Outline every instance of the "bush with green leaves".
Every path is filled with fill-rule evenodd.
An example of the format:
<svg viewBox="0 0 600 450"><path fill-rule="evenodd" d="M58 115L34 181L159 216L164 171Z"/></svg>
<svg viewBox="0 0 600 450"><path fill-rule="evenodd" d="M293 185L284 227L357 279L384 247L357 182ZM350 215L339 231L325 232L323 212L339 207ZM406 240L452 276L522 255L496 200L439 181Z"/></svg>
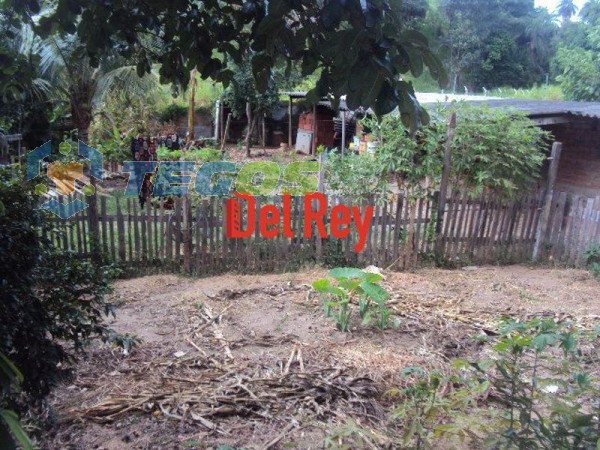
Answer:
<svg viewBox="0 0 600 450"><path fill-rule="evenodd" d="M95 266L90 262L52 247L49 241L41 238L41 230L45 228L47 234L58 233L47 220L46 213L38 208L32 185L24 182L7 169L0 169L0 318L0 351L8 357L24 376L22 387L24 393L34 399L42 398L48 393L51 387L65 371L66 363L82 350L91 339L97 338L130 347L136 341L133 337L116 335L103 321L103 317L114 311L106 296L109 291L109 279L116 274L113 268Z"/></svg>
<svg viewBox="0 0 600 450"><path fill-rule="evenodd" d="M457 124L454 138L452 142L452 181L455 186L465 188L477 196L488 189L505 197L512 197L532 187L540 176L540 171L548 150L550 134L536 126L523 112L460 105L452 108L447 112L457 112Z"/></svg>
<svg viewBox="0 0 600 450"><path fill-rule="evenodd" d="M121 136L117 127L113 127L109 137L102 140L102 141L95 144L97 149L101 152L105 161L116 162L122 162L131 158L130 146L131 136Z"/></svg>
<svg viewBox="0 0 600 450"><path fill-rule="evenodd" d="M176 161L180 160L204 162L217 161L222 159L220 150L215 148L205 147L207 148L199 148L193 147L187 150L173 150L163 146L160 146L157 151L157 156L158 160L163 161L167 160L170 161Z"/></svg>
<svg viewBox="0 0 600 450"><path fill-rule="evenodd" d="M571 30L577 30L576 39L568 39L570 34L566 33L555 57L555 62L561 73L556 79L561 83L561 87L568 99L583 101L600 101L600 74L598 62L600 58L600 7L597 1L589 1L579 23Z"/></svg>
<svg viewBox="0 0 600 450"><path fill-rule="evenodd" d="M466 412L472 409L486 394L490 384L485 380L473 377L460 371L445 373L440 370L428 371L420 367L407 367L401 371L401 376L407 380L407 386L401 389L391 389L385 395L396 403L391 415L391 420L399 432L391 438L403 448L427 449L436 448L436 443L443 442L458 447L473 436L484 435L487 425L484 421L470 420Z"/></svg>
<svg viewBox="0 0 600 450"><path fill-rule="evenodd" d="M67 356L64 348L51 338L48 331L55 325L35 289L34 268L39 267L43 264L45 247L38 234L43 224L43 213L38 209L31 185L25 184L6 169L1 169L0 174L0 318L0 351L7 355L25 376L23 389L35 397L42 397L48 393L49 387L59 374L58 363L65 361Z"/></svg>
<svg viewBox="0 0 600 450"><path fill-rule="evenodd" d="M363 325L367 326L373 323L382 330L389 326L391 311L385 304L390 294L378 283L383 279L381 275L364 271L354 268L336 268L329 271L329 275L333 278L333 282L328 279L321 279L314 282L312 286L315 290L323 295L323 306L327 317L333 317L339 330L345 332L349 331L353 311L357 309Z"/></svg>
<svg viewBox="0 0 600 450"><path fill-rule="evenodd" d="M498 336L491 341L491 357L474 362L460 359L453 361L450 373L428 372L420 368L406 368L404 375L416 377L406 388L387 393L397 400L394 418L402 432L400 444L412 448L435 448L437 443L468 445L477 448L553 449L596 449L600 447L600 391L597 376L588 369L589 361L598 361L598 341L600 326L586 332L570 322L556 323L553 319L534 319L524 322L506 320L501 324Z"/></svg>
<svg viewBox="0 0 600 450"><path fill-rule="evenodd" d="M451 169L452 185L477 196L488 190L504 197L511 197L531 187L540 175L540 170L548 148L549 133L542 130L523 114L518 112L457 103L444 107L439 107L433 111L431 123L412 133L403 124L399 115L389 114L380 120L364 119L364 125L371 130L373 139L379 144L375 155L362 155L348 161L334 158L329 161L327 173L340 191L352 193L357 190L364 194L384 190L389 179L394 177L400 189L415 197L428 194L438 189L442 171L444 148L448 133L447 119L451 113L457 113L457 124L451 146L452 162ZM361 163L365 166L357 169Z"/></svg>
<svg viewBox="0 0 600 450"><path fill-rule="evenodd" d="M360 199L372 194L380 194L387 192L387 180L383 173L384 168L380 159L373 154L363 153L358 154L352 153L340 154L330 153L325 167L327 184L329 188L344 195L349 195L353 198Z"/></svg>
<svg viewBox="0 0 600 450"><path fill-rule="evenodd" d="M163 123L170 122L175 122L180 119L187 116L188 112L188 106L175 103L171 103L158 111L158 116L159 120Z"/></svg>
<svg viewBox="0 0 600 450"><path fill-rule="evenodd" d="M393 177L400 189L407 190L419 189L425 185L427 179L434 181L441 176L443 153L442 143L445 137L445 129L444 124L435 118L427 125L412 133L403 124L400 115L390 114L378 121L374 119L367 119L363 121L366 128L371 129L373 140L379 144L374 155L379 163L383 179L387 182L388 178Z"/></svg>
<svg viewBox="0 0 600 450"><path fill-rule="evenodd" d="M493 346L498 356L490 363L472 365L478 375L487 377L493 394L490 398L494 403L505 408L504 413L497 422L498 432L489 436L486 440L488 444L521 448L594 448L600 445L600 392L597 379L586 369L589 356L597 360L597 355L584 355L582 343L586 346L586 351L594 353L598 343L600 328L585 332L572 323L556 323L553 319L536 319L524 323L511 320L504 322L500 329L500 337Z"/></svg>

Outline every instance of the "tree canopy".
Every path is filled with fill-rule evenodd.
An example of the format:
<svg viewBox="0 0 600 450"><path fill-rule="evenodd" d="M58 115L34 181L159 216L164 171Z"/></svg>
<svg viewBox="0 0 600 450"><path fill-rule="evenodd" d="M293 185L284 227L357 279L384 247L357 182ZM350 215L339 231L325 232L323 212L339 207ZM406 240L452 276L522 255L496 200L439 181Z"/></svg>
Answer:
<svg viewBox="0 0 600 450"><path fill-rule="evenodd" d="M569 33L565 33L561 42L556 58L561 74L558 79L565 94L570 98L577 100L600 100L600 1L592 0L586 4L582 11L582 20L578 23L569 23Z"/></svg>
<svg viewBox="0 0 600 450"><path fill-rule="evenodd" d="M438 44L451 73L452 85L454 90L464 84L477 89L503 86L522 87L543 81L550 70L550 61L555 49L555 39L558 29L553 17L545 8L535 8L533 0L440 0L437 12L432 8L424 25L425 29L429 29L434 46Z"/></svg>
<svg viewBox="0 0 600 450"><path fill-rule="evenodd" d="M51 10L43 10L44 1L36 0L8 0L9 7L21 18L35 22L38 32L48 35L52 32L76 34L84 46L93 66L97 66L106 52L116 50L124 57L135 62L140 75L149 72L153 63L160 63L161 81L187 84L190 71L196 68L203 78L211 78L228 86L234 76L230 62L240 65L251 55L253 75L260 90L266 90L274 67L280 63L300 64L304 77L320 69L320 78L307 97L313 101L330 94L337 98L345 94L350 107L371 107L379 114L385 114L399 106L404 122L416 125L427 119L426 113L418 106L411 83L401 80L403 74L421 75L425 67L442 86L446 84L446 75L441 63L430 49L427 39L419 32L406 28L403 24L411 10L403 9L401 0L331 0L324 2L304 2L297 0L208 1L180 0L133 1L125 3L59 0Z"/></svg>

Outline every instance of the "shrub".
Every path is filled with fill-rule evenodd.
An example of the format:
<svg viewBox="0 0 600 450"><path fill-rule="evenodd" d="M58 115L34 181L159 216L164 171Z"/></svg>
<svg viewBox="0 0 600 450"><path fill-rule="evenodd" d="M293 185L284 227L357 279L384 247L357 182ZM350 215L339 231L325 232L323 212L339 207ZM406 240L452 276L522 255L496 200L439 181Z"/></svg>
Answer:
<svg viewBox="0 0 600 450"><path fill-rule="evenodd" d="M217 161L221 160L221 153L219 149L206 147L207 148L197 148L193 147L188 150L172 150L162 146L157 151L157 159L163 161L177 161L182 159L188 161L195 161L202 162Z"/></svg>
<svg viewBox="0 0 600 450"><path fill-rule="evenodd" d="M164 123L167 122L175 122L179 119L186 116L188 112L188 106L180 105L173 103L160 110L158 113L159 120Z"/></svg>
<svg viewBox="0 0 600 450"><path fill-rule="evenodd" d="M530 187L540 175L540 169L545 157L549 133L535 127L532 121L520 113L458 103L433 111L431 124L419 129L414 135L403 125L400 115L389 114L380 120L368 119L364 121L365 126L372 130L372 136L379 144L373 164L377 169L370 172L376 178L379 172L379 183L386 183L390 176L395 177L400 188L408 191L413 196L423 195L437 188L441 176L444 147L448 135L447 117L453 112L457 112L457 125L451 147L452 159L451 173L453 185L464 189L475 196L485 191L493 191L500 196L511 197ZM333 158L329 172L335 181L337 172L351 171L347 164ZM351 193L355 180L350 176L345 176L344 183ZM379 186L374 181L370 186Z"/></svg>
<svg viewBox="0 0 600 450"><path fill-rule="evenodd" d="M31 187L15 179L9 171L5 169L0 171L0 223L0 318L0 351L9 357L26 377L23 384L23 389L37 398L48 394L49 386L60 372L56 365L64 361L67 355L62 346L52 340L48 332L53 326L52 319L33 287L35 283L34 268L42 265L45 249L39 237L39 231L43 223L43 213L37 209Z"/></svg>
<svg viewBox="0 0 600 450"><path fill-rule="evenodd" d="M414 378L407 388L387 393L399 400L394 416L398 426L405 430L401 440L402 445L414 448L435 448L435 442L449 443L457 439L456 445L464 445L466 441L474 448L564 449L596 449L600 444L600 416L598 380L586 370L587 361L598 356L588 354L596 351L600 328L584 332L571 323L556 323L553 319L535 319L522 323L511 319L503 322L498 335L491 343L492 354L489 358L474 362L455 360L449 374L438 372L429 373L419 368L408 368L403 373Z"/></svg>
<svg viewBox="0 0 600 450"><path fill-rule="evenodd" d="M455 186L463 186L476 195L486 190L491 190L505 197L511 197L531 187L539 177L548 146L549 133L542 130L522 113L477 107L467 107L462 105L457 108L457 124L455 137L452 143L452 175Z"/></svg>
<svg viewBox="0 0 600 450"><path fill-rule="evenodd" d="M130 147L131 137L129 136L122 137L116 127L114 127L109 137L96 145L96 147L103 155L104 161L121 162L131 159Z"/></svg>
<svg viewBox="0 0 600 450"><path fill-rule="evenodd" d="M328 155L328 160L325 167L328 187L337 192L359 199L371 194L385 193L387 189L387 180L383 173L384 168L381 162L375 155L363 153L361 154L347 153L344 155L332 153Z"/></svg>
<svg viewBox="0 0 600 450"><path fill-rule="evenodd" d="M115 311L104 298L109 291L109 278L116 273L109 267L95 267L91 263L51 247L49 242L41 238L41 228L45 227L47 233L56 233L46 222L45 213L38 209L31 185L22 182L4 168L0 172L0 318L0 351L6 355L24 375L23 391L34 398L40 398L46 395L52 385L63 372L61 366L77 354L70 350L70 345L74 346L75 351L81 351L92 338L99 338L127 346L136 341L131 337L117 335L102 322L102 316Z"/></svg>

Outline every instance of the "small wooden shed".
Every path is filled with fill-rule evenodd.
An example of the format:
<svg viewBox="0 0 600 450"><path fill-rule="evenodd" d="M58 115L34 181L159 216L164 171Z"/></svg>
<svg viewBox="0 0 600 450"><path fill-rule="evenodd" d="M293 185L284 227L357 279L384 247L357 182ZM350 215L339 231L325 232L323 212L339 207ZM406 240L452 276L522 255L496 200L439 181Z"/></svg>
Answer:
<svg viewBox="0 0 600 450"><path fill-rule="evenodd" d="M296 143L296 150L302 151L306 153L315 154L317 148L321 145L331 149L341 143L342 151L345 147L345 143L348 139L349 135L346 134L347 126L351 121L350 116L346 114L348 110L344 98L340 100L338 108L334 108L330 101L324 98L310 110L300 113L298 120ZM289 110L288 117L292 117L292 112L294 101L303 100L306 98L307 92L292 92L286 91L279 94L287 96L289 100L288 107ZM288 142L294 142L293 135L293 125L290 120L288 132Z"/></svg>

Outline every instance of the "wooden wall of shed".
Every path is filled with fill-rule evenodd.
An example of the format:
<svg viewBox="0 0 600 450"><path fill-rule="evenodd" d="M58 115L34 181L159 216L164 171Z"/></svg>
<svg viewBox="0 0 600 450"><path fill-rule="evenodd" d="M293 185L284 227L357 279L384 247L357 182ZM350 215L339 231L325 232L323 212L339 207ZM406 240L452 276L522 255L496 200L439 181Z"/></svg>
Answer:
<svg viewBox="0 0 600 450"><path fill-rule="evenodd" d="M600 192L600 119L581 119L575 118L570 123L560 124L544 127L553 133L555 140L563 143L563 149L557 179L557 190L592 196L598 196Z"/></svg>
<svg viewBox="0 0 600 450"><path fill-rule="evenodd" d="M330 148L334 146L334 137L335 133L334 128L334 122L335 112L331 109L320 104L317 108L316 139L316 146L323 145L326 147ZM309 131L312 131L314 118L312 111L307 111L299 116L298 129Z"/></svg>

